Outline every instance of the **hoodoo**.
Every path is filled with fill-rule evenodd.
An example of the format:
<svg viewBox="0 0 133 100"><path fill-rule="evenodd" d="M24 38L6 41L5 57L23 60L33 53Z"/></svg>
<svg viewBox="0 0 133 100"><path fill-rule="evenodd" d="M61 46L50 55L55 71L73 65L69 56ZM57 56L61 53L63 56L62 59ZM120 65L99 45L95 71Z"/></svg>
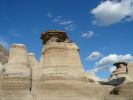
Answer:
<svg viewBox="0 0 133 100"><path fill-rule="evenodd" d="M19 97L19 100L32 100L32 97L30 93L30 71L28 58L28 54L26 49L24 45L20 44L14 44L11 46L9 58L7 65L5 67L4 71L1 76L0 79L0 100L18 100Z"/></svg>
<svg viewBox="0 0 133 100"><path fill-rule="evenodd" d="M113 73L108 82L101 81L100 79L96 77L95 73L91 73L85 74L80 58L79 49L77 45L73 42L71 41L66 32L62 31L54 30L50 30L41 34L41 38L43 42L43 47L41 55L40 62L39 63L35 57L34 53L28 53L24 44L13 44L10 49L10 55L9 53L8 63L4 64L3 62L0 66L0 100L105 100L103 99L112 100L116 99L127 100L126 96L132 96L132 83L129 76L133 75L132 74L132 63L128 64L124 62L120 62L113 64L117 67L116 69ZM108 94L110 93L117 95L115 94L120 94L120 96L115 96ZM114 89L114 85L120 85L115 88ZM123 83L124 81L124 84L120 84ZM124 93L127 92L127 94Z"/></svg>
<svg viewBox="0 0 133 100"><path fill-rule="evenodd" d="M127 65L129 65L125 62L120 62L113 64L116 66L116 70L114 71L113 72L110 78L109 79L109 83L113 85L119 85L125 82L127 82L131 81L131 79L128 73L128 69Z"/></svg>
<svg viewBox="0 0 133 100"><path fill-rule="evenodd" d="M79 49L76 44L71 42L71 41L68 37L66 33L61 31L49 31L42 34L41 38L45 44L43 49L42 52L41 62L42 70L44 73L42 74L42 78L47 79L53 78L62 79L77 79L81 80L84 76L83 75L84 73L82 64L80 60L79 51Z"/></svg>
<svg viewBox="0 0 133 100"><path fill-rule="evenodd" d="M41 66L41 79L37 81L36 85L32 91L34 98L36 98L36 100L87 100L92 97L95 98L95 94L99 91L98 95L99 96L103 95L105 92L102 86L93 83L89 83L86 77L85 77L83 68L82 64L80 60L79 49L76 44L71 41L65 32L61 31L53 30L52 30L42 33L41 38L43 41L44 46L42 50L42 54L40 62ZM100 91L102 91L104 92L100 92Z"/></svg>

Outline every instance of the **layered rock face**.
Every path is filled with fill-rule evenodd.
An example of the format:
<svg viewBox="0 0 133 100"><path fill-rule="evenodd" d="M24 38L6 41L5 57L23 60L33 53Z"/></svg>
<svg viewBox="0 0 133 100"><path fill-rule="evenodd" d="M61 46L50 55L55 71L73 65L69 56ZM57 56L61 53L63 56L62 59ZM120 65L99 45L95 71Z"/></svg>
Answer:
<svg viewBox="0 0 133 100"><path fill-rule="evenodd" d="M128 73L128 69L127 64L126 62L120 62L113 64L116 66L116 70L114 71L113 72L110 78L109 79L109 83L113 85L119 85L125 82L127 82L132 81Z"/></svg>
<svg viewBox="0 0 133 100"><path fill-rule="evenodd" d="M30 72L31 74L30 69L28 57L28 54L26 49L24 45L18 44L13 44L11 47L10 51L9 60L6 66L5 67L4 71L1 76L0 79L0 100L19 100L17 99L22 100L32 100L32 97L30 93L30 86L31 88L30 79L31 81Z"/></svg>
<svg viewBox="0 0 133 100"><path fill-rule="evenodd" d="M41 38L45 41L45 45L42 51L41 63L43 74L42 73L42 78L46 80L51 78L64 79L79 79L79 80L83 78L83 68L80 59L78 50L79 50L75 43L70 42L70 40L67 36L65 32L57 31L49 31L45 33L43 33ZM56 38L54 41L53 38ZM66 41L69 41L67 44Z"/></svg>
<svg viewBox="0 0 133 100"><path fill-rule="evenodd" d="M128 74L133 82L133 62L132 62L128 64Z"/></svg>
<svg viewBox="0 0 133 100"><path fill-rule="evenodd" d="M36 100L69 100L67 99L74 100L88 100L89 97L91 97L95 98L95 94L99 91L98 95L96 96L100 96L104 94L105 92L102 86L92 83L88 82L87 78L84 76L84 72L82 64L80 60L79 51L79 49L75 43L72 43L72 42L68 37L65 32L59 31L49 31L47 32L42 34L41 39L42 39L44 44L45 44L43 49L40 63L41 63L41 79L37 81L35 86L33 90L32 91L34 98L36 98ZM102 90L104 92L99 92Z"/></svg>
<svg viewBox="0 0 133 100"><path fill-rule="evenodd" d="M30 66L31 70L31 73L32 81L37 80L39 80L41 77L41 71L40 67L41 69L40 64L35 57L35 54L33 53L28 53L29 61Z"/></svg>

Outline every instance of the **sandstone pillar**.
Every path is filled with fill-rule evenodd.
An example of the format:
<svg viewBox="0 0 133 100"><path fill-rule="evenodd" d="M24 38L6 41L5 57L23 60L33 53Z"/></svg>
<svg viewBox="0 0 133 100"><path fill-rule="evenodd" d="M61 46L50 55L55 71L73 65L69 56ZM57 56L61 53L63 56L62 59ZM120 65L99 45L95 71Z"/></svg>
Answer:
<svg viewBox="0 0 133 100"><path fill-rule="evenodd" d="M84 74L84 72L82 64L80 60L79 51L79 49L76 44L71 41L68 37L66 33L62 31L56 31L50 30L50 31L43 33L42 34L41 39L43 40L44 46L42 50L42 54L40 62L41 64L41 69L42 73L41 74L41 78L38 82L35 89L31 92L33 92L34 99L35 98L38 100L88 100L88 97L95 97L94 95L99 91L101 91L103 88L99 85L93 83L93 85L89 82L88 81ZM104 94L104 90L103 92L99 93L98 96L102 94Z"/></svg>
<svg viewBox="0 0 133 100"><path fill-rule="evenodd" d="M128 74L129 68L128 70L127 63L125 62L120 62L113 64L116 66L116 70L114 71L113 72L110 78L109 79L109 83L113 85L119 85L123 83L131 81L131 79Z"/></svg>
<svg viewBox="0 0 133 100"><path fill-rule="evenodd" d="M5 66L5 70L0 78L0 99L3 100L32 100L32 97L30 93L30 89L31 85L30 80L31 80L30 73L30 69L28 57L28 54L25 46L21 44L14 44L11 46L9 58L7 65Z"/></svg>

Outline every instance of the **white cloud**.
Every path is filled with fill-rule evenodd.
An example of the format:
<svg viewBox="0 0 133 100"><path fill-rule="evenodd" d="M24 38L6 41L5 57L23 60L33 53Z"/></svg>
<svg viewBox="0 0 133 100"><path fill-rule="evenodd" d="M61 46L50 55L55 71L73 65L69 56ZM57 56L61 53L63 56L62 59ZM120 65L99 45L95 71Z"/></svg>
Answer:
<svg viewBox="0 0 133 100"><path fill-rule="evenodd" d="M50 20L55 23L63 26L66 31L73 31L77 25L74 23L75 22L69 19L65 19L61 16L53 16L51 12L49 12L47 16L52 19Z"/></svg>
<svg viewBox="0 0 133 100"><path fill-rule="evenodd" d="M112 65L117 62L123 62L121 61L125 62L129 62L133 60L133 56L131 54L119 55L115 54L111 54L109 55L104 57L99 60L99 61L95 63L95 65L94 69L93 69L89 71L95 72L99 72L97 71L103 70L111 72L113 72L116 68L116 67Z"/></svg>
<svg viewBox="0 0 133 100"><path fill-rule="evenodd" d="M110 67L109 66L109 70L111 73L116 70L116 67L114 66Z"/></svg>
<svg viewBox="0 0 133 100"><path fill-rule="evenodd" d="M113 54L111 54L107 56L102 58L100 61L96 62L96 66L101 66L111 64L118 62L123 61L127 62L133 60L133 56L131 54L121 55Z"/></svg>
<svg viewBox="0 0 133 100"><path fill-rule="evenodd" d="M91 10L91 13L95 16L95 20L92 21L93 24L96 24L102 26L106 26L117 23L125 21L132 21L133 19L133 0L111 0L113 1L108 0L104 2L103 2L100 4L95 8Z"/></svg>
<svg viewBox="0 0 133 100"><path fill-rule="evenodd" d="M103 55L99 52L95 51L96 52L92 52L86 59L90 61L95 60L101 57Z"/></svg>
<svg viewBox="0 0 133 100"><path fill-rule="evenodd" d="M87 38L92 38L90 37L94 36L94 32L93 31L89 31L87 32L82 34L82 37Z"/></svg>
<svg viewBox="0 0 133 100"><path fill-rule="evenodd" d="M9 47L8 41L7 43L3 38L0 37L0 43L3 47L8 49Z"/></svg>

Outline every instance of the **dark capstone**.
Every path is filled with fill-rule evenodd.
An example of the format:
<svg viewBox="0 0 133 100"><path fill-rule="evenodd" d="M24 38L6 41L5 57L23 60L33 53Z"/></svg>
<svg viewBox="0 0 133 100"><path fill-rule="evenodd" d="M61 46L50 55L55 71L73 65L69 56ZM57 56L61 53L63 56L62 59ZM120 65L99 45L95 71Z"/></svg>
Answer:
<svg viewBox="0 0 133 100"><path fill-rule="evenodd" d="M44 44L48 42L59 42L72 43L72 42L67 35L67 33L63 31L54 30L50 30L46 32L42 32L40 40L41 38L43 42L43 44Z"/></svg>
<svg viewBox="0 0 133 100"><path fill-rule="evenodd" d="M116 66L120 66L118 65L122 64L126 66L127 66L127 63L125 62L119 62L112 65Z"/></svg>

